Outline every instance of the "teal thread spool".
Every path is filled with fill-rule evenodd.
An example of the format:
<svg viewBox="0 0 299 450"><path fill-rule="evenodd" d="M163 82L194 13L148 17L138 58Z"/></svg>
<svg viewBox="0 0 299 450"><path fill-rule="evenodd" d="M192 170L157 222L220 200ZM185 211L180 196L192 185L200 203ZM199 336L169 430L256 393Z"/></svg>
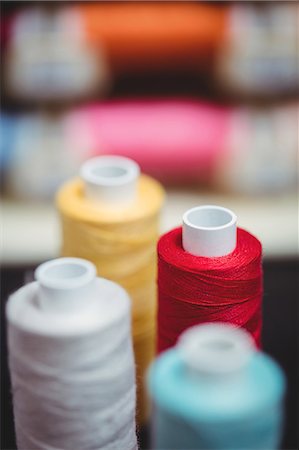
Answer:
<svg viewBox="0 0 299 450"><path fill-rule="evenodd" d="M283 414L283 399L285 388L284 376L281 370L271 358L256 350L249 334L243 330L222 324L206 324L193 327L183 333L176 347L163 353L152 365L148 378L149 389L154 405L153 449L167 450L270 450L277 449L281 438Z"/></svg>

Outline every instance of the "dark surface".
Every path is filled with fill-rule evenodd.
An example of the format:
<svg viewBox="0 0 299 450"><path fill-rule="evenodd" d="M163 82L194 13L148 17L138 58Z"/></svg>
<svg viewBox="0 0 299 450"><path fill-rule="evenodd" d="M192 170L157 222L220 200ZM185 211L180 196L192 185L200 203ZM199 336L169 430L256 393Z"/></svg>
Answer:
<svg viewBox="0 0 299 450"><path fill-rule="evenodd" d="M286 417L284 438L281 448L285 450L298 449L298 438L297 425L298 421L296 381L298 381L297 348L298 310L297 303L299 299L298 293L298 270L299 266L296 260L290 261L265 261L264 266L264 315L263 344L264 350L276 359L282 367L287 375L288 389L286 400ZM9 379L7 366L6 335L4 315L5 305L8 294L14 291L24 283L25 276L30 279L30 268L2 268L1 273L1 286L2 290L1 299L1 379L2 407L1 419L2 423L1 450L8 450L15 449L15 442ZM148 438L148 430L144 430L140 435L140 443L144 449L149 448L147 444Z"/></svg>

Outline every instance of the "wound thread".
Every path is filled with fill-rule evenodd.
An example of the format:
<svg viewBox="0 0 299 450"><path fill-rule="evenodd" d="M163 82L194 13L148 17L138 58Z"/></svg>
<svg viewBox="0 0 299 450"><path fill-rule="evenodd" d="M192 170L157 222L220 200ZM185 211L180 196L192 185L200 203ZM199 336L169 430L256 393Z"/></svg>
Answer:
<svg viewBox="0 0 299 450"><path fill-rule="evenodd" d="M75 449L86 450L119 448L137 450L135 423L135 407L136 393L134 360L132 348L130 316L130 301L126 292L118 285L102 278L95 278L95 269L90 262L74 258L62 258L41 265L36 273L38 281L31 283L20 289L10 297L7 306L9 365L11 378L17 446L19 450L38 449L42 450L57 449L71 450Z"/></svg>
<svg viewBox="0 0 299 450"><path fill-rule="evenodd" d="M225 256L208 258L192 255L183 249L182 242L182 228L176 228L160 238L158 245L158 289L159 293L158 310L158 352L164 351L175 344L179 335L186 329L191 326L207 322L227 322L246 329L251 333L258 347L261 345L261 336L262 318L261 314L262 298L262 268L261 264L262 252L261 243L252 235L243 229L237 228L237 245L233 252Z"/></svg>
<svg viewBox="0 0 299 450"><path fill-rule="evenodd" d="M148 379L149 391L154 404L153 417L152 449L157 450L171 449L176 450L244 450L277 449L281 441L283 418L283 399L285 391L285 378L283 372L271 358L256 349L249 334L243 329L220 323L193 326L182 334L176 346L164 352L156 359L151 368Z"/></svg>
<svg viewBox="0 0 299 450"><path fill-rule="evenodd" d="M98 272L106 278L115 281L124 287L129 294L132 301L132 324L133 342L136 364L137 390L137 420L139 424L144 423L148 416L148 403L144 383L145 373L155 354L156 316L156 244L158 237L158 219L164 196L162 186L150 177L141 174L137 181L137 189L136 198L129 204L113 206L100 201L96 202L92 201L85 196L83 180L78 179L72 180L64 185L57 194L57 205L60 213L62 226L62 247L61 252L63 256L72 256L84 258L94 263Z"/></svg>

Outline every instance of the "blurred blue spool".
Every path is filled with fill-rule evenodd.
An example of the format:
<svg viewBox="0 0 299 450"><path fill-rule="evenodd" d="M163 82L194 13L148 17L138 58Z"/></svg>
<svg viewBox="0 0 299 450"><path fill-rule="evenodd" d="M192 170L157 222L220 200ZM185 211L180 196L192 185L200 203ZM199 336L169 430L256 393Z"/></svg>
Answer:
<svg viewBox="0 0 299 450"><path fill-rule="evenodd" d="M277 449L279 445L282 431L283 409L282 405L285 387L285 383L283 373L273 360L261 352L251 351L250 356L246 364L240 372L222 373L218 374L191 370L186 363L178 346L160 355L154 363L149 374L149 389L154 405L153 434L153 449L169 450L266 450ZM211 328L211 324L191 328L193 334L202 327ZM245 334L245 332L235 329L238 333ZM195 352L192 357L196 359L196 341ZM224 325L224 330L229 327Z"/></svg>
<svg viewBox="0 0 299 450"><path fill-rule="evenodd" d="M14 148L15 144L15 137L16 121L14 117L7 115L2 113L0 117L0 170L3 171L7 169L11 162L13 155Z"/></svg>

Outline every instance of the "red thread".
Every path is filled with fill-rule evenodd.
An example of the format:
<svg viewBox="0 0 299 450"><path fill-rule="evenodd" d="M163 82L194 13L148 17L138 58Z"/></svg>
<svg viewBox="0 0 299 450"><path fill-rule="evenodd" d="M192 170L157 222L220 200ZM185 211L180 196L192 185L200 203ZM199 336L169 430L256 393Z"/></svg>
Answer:
<svg viewBox="0 0 299 450"><path fill-rule="evenodd" d="M262 267L261 263L262 253L261 243L252 235L243 229L237 228L237 245L235 251L226 256L210 258L193 256L182 248L182 228L177 228L162 236L158 244L158 288L159 292L158 315L158 352L164 351L175 344L178 337L185 329L196 324L211 322L229 322L239 327L243 327L251 333L258 347L261 343L262 309Z"/></svg>

